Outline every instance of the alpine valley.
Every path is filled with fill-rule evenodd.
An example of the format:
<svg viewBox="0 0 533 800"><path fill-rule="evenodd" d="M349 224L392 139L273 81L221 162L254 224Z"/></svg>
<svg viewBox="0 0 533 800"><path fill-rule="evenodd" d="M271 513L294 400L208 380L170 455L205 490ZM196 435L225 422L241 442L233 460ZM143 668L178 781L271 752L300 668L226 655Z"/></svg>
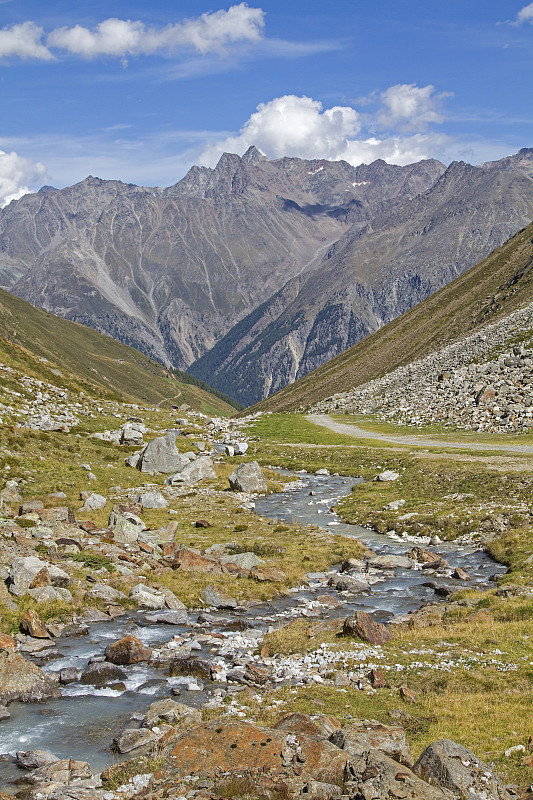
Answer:
<svg viewBox="0 0 533 800"><path fill-rule="evenodd" d="M58 190L48 187L13 202L0 211L0 280L3 288L48 311L89 326L139 350L166 366L187 371L248 406L289 384L393 320L473 266L533 219L533 148L477 167L456 161L448 167L432 159L402 167L379 161L353 168L347 162L286 158L270 161L252 146L243 157L224 153L215 169L194 166L182 180L168 188L148 188L90 177L72 187Z"/></svg>

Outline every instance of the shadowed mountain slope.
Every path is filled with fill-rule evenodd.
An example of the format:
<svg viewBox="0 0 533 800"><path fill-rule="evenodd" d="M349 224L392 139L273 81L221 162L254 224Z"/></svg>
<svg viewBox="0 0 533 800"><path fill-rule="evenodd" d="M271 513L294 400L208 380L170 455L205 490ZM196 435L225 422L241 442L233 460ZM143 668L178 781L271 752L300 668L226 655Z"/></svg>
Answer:
<svg viewBox="0 0 533 800"><path fill-rule="evenodd" d="M333 394L351 389L409 363L491 323L533 301L533 224L530 224L482 261L409 311L291 385L254 406L252 410L287 411L306 407Z"/></svg>

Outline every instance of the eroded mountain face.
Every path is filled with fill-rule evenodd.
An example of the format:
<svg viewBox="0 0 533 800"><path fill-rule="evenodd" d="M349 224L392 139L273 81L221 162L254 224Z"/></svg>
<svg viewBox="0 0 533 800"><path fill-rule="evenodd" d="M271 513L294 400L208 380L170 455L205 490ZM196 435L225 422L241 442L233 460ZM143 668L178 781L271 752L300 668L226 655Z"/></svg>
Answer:
<svg viewBox="0 0 533 800"><path fill-rule="evenodd" d="M225 153L215 169L193 167L181 181L168 188L147 188L91 178L64 190L45 189L14 202L0 212L0 279L4 287L39 306L102 331L170 365L185 368L248 403L256 400L324 362L452 279L504 241L533 217L533 181L529 178L530 150L480 169L457 163L448 168L433 159L401 168L379 161L355 168L344 162L287 158L270 161L252 147L243 157Z"/></svg>

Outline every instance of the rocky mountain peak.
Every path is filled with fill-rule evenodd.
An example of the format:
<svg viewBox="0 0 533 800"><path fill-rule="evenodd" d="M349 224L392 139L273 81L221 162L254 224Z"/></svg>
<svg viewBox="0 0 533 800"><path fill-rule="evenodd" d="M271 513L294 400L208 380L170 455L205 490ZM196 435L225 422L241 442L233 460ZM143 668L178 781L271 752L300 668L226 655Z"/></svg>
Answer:
<svg viewBox="0 0 533 800"><path fill-rule="evenodd" d="M254 164L269 160L259 149L252 145L247 150L242 157L242 160L248 163L252 163Z"/></svg>

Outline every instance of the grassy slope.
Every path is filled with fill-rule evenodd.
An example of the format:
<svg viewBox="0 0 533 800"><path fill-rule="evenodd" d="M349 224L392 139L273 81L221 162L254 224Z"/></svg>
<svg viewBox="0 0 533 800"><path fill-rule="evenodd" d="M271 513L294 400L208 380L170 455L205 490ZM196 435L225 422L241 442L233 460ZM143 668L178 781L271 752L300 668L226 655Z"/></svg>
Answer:
<svg viewBox="0 0 533 800"><path fill-rule="evenodd" d="M252 410L288 411L308 406L335 393L345 391L374 379L446 345L484 325L500 319L533 299L533 222L514 236L484 260L400 317L286 388L253 406Z"/></svg>
<svg viewBox="0 0 533 800"><path fill-rule="evenodd" d="M91 384L108 394L134 402L166 405L187 403L202 412L220 415L232 415L236 410L222 400L198 387L175 380L164 367L141 353L89 328L36 308L22 299L0 290L0 359L5 363L21 365L37 377L47 367L39 360L44 357L51 363L47 366L66 370L79 379L80 386L89 392Z"/></svg>

